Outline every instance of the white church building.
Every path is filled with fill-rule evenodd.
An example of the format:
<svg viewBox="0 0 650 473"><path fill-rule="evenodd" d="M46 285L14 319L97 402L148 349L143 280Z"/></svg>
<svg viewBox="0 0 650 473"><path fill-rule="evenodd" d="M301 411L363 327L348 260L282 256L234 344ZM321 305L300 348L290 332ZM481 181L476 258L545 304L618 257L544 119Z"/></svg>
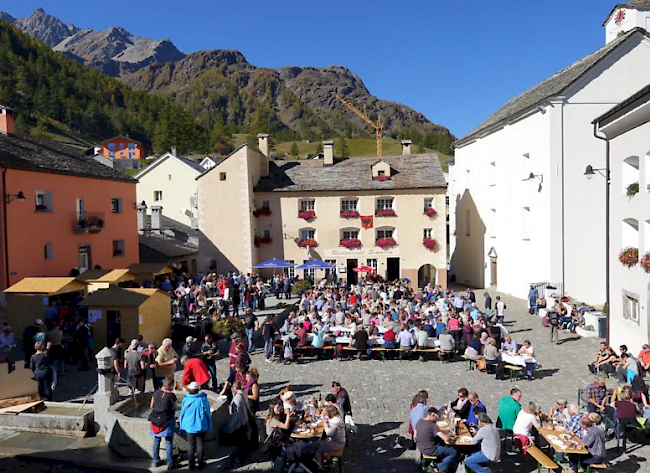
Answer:
<svg viewBox="0 0 650 473"><path fill-rule="evenodd" d="M647 85L650 74L650 1L637 0L615 7L605 22L606 45L510 100L485 121L456 143L454 164L450 168L449 196L450 244L450 273L458 283L476 287L494 287L503 292L525 299L530 283L546 281L563 286L567 294L587 303L602 305L605 301L605 184L584 178L586 165L601 169L605 164L605 141L594 136L593 120Z"/></svg>

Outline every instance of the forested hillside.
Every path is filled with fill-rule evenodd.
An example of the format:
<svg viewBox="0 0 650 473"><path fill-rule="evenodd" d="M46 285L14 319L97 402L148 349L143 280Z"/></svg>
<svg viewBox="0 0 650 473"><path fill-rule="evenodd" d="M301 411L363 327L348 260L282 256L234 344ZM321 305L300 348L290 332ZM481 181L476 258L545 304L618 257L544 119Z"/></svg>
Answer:
<svg viewBox="0 0 650 473"><path fill-rule="evenodd" d="M127 135L144 143L155 152L164 152L174 145L183 153L191 151L206 151L210 146L207 131L187 112L163 96L149 94L143 91L133 91L129 86L53 51L45 45L23 33L7 22L0 21L0 103L13 108L18 112L16 126L18 132L46 135L50 129L62 125L74 132L96 140L102 140L118 134Z"/></svg>

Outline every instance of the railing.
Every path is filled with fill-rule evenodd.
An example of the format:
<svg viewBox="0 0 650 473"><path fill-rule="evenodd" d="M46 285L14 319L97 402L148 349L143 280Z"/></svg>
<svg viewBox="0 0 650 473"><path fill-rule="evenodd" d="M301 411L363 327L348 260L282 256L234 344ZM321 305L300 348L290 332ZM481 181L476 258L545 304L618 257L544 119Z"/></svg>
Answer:
<svg viewBox="0 0 650 473"><path fill-rule="evenodd" d="M561 298L565 296L563 285L562 283L553 283L548 281L539 282L531 283L531 285L535 287L538 291L539 297L545 297L546 292L545 291L548 286L556 289L552 289L552 294L556 295Z"/></svg>
<svg viewBox="0 0 650 473"><path fill-rule="evenodd" d="M105 220L103 212L85 212L81 215L76 215L75 220L75 225L74 229L76 233L83 233L87 232L94 233L99 233L104 229L105 225Z"/></svg>

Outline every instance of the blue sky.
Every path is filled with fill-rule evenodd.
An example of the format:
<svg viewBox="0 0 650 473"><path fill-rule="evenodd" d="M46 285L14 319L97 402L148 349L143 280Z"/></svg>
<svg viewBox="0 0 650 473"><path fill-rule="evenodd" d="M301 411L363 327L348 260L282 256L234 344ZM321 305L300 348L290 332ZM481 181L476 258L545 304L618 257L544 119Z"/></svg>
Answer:
<svg viewBox="0 0 650 473"><path fill-rule="evenodd" d="M462 137L509 99L603 45L605 36L602 23L617 1L595 0L492 1L404 0L398 2L382 0L332 0L306 1L284 0L186 0L182 1L156 0L105 1L83 0L2 0L0 8L16 17L26 17L39 7L64 21L84 28L103 29L120 25L134 34L155 38L169 37L183 53L211 49L238 49L254 65L266 67L346 65L361 77L372 94L384 99L404 103L425 114L431 121L447 126L457 137Z"/></svg>

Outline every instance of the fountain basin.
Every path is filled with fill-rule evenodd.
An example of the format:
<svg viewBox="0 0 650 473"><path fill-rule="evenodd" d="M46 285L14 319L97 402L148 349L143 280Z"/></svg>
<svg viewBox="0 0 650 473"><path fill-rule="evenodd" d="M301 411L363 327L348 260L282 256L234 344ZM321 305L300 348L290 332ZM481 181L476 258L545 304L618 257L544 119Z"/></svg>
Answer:
<svg viewBox="0 0 650 473"><path fill-rule="evenodd" d="M0 427L17 431L43 432L66 436L83 437L94 432L94 415L93 406L88 404L84 406L80 404L63 402L44 402L43 406L38 407L32 412L23 412L16 415L0 415Z"/></svg>
<svg viewBox="0 0 650 473"><path fill-rule="evenodd" d="M124 458L152 458L153 437L150 433L150 423L147 419L150 409L151 393L136 396L117 403L110 407L108 413L108 426L105 438L107 443L114 453ZM219 432L229 419L229 406L226 399L211 391L204 390L210 403L213 429L211 433L206 435L205 444L205 451L208 459L213 452L217 452ZM186 433L178 431L178 424L177 424L173 442L175 454L183 453L187 451ZM174 391L177 397L179 409L184 395L184 391Z"/></svg>

